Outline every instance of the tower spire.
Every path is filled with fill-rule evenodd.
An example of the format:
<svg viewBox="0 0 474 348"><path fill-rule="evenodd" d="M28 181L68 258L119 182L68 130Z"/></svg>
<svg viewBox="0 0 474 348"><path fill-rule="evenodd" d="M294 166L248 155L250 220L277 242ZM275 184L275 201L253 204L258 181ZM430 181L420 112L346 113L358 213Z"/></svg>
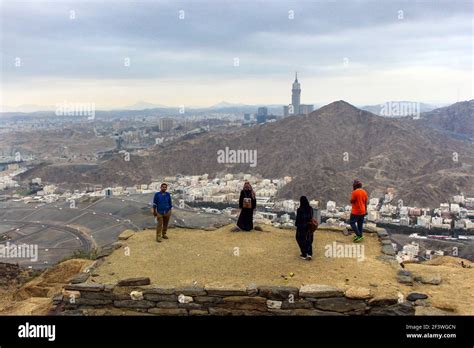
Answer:
<svg viewBox="0 0 474 348"><path fill-rule="evenodd" d="M298 82L297 73L297 71L295 71L295 82Z"/></svg>

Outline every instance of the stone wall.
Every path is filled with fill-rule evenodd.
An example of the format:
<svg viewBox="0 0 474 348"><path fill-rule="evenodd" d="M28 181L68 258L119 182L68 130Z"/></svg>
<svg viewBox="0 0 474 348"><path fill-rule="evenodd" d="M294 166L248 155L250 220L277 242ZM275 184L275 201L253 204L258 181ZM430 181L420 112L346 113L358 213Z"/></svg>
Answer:
<svg viewBox="0 0 474 348"><path fill-rule="evenodd" d="M56 313L66 315L93 313L97 309L124 309L134 311L141 314L181 316L221 315L256 316L281 315L285 316L370 315L414 315L414 306L409 302L400 303L397 296L374 297L369 289L361 288L350 288L345 291L328 285L306 285L299 288L290 286L261 286L251 285L247 287L193 287L169 288L149 285L149 278L123 279L115 285L109 285L86 283L67 285L61 295L55 298Z"/></svg>

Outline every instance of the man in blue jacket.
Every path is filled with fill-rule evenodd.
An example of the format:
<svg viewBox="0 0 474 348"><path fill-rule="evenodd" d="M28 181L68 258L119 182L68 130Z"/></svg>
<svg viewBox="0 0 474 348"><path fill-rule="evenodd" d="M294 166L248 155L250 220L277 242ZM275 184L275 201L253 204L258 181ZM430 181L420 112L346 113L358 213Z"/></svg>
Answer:
<svg viewBox="0 0 474 348"><path fill-rule="evenodd" d="M171 216L172 202L170 193L166 192L167 188L167 184L162 182L160 191L155 193L153 200L153 214L156 218L157 222L156 233L156 242L162 242L162 239L169 239L166 235L169 220Z"/></svg>

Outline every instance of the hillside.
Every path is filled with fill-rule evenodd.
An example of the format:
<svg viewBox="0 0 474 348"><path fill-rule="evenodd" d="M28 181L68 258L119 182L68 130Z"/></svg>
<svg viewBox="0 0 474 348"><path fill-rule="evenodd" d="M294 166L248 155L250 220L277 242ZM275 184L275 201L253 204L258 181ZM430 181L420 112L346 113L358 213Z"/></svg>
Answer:
<svg viewBox="0 0 474 348"><path fill-rule="evenodd" d="M410 204L434 205L461 191L468 193L474 186L474 145L454 139L420 123L380 117L368 112L360 110L342 100L323 107L306 116L301 115L286 118L278 122L262 124L249 128L240 128L234 132L226 134L207 133L186 141L177 142L166 147L157 146L145 156L132 156L128 163L118 156L91 169L77 172L70 166L46 167L30 173L30 177L37 176L56 182L81 182L125 185L146 182L159 175L232 173L243 172L258 174L270 178L292 175L295 179L280 192L280 197L297 198L303 194L316 199L344 202L350 192L352 179L358 178L366 184L372 195L380 195L389 187L397 187L397 197ZM257 150L259 160L254 168L246 164L221 164L217 162L217 151L227 148L236 150L241 149ZM453 161L453 152L458 154L459 161Z"/></svg>
<svg viewBox="0 0 474 348"><path fill-rule="evenodd" d="M436 109L428 112L422 113L421 118L421 122L425 125L430 126L448 133L448 134L466 137L471 140L474 140L474 100L470 100L456 103L446 107Z"/></svg>

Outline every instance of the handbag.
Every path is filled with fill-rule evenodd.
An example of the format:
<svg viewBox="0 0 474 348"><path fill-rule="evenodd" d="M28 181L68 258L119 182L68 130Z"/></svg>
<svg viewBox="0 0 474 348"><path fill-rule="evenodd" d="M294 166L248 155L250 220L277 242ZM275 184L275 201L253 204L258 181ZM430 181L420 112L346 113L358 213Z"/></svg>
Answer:
<svg viewBox="0 0 474 348"><path fill-rule="evenodd" d="M243 208L251 209L252 207L252 205L251 198L244 198L243 201Z"/></svg>
<svg viewBox="0 0 474 348"><path fill-rule="evenodd" d="M311 217L308 223L308 231L311 235L312 234L315 232L319 225L317 220L314 218L313 214L313 210L311 210Z"/></svg>

